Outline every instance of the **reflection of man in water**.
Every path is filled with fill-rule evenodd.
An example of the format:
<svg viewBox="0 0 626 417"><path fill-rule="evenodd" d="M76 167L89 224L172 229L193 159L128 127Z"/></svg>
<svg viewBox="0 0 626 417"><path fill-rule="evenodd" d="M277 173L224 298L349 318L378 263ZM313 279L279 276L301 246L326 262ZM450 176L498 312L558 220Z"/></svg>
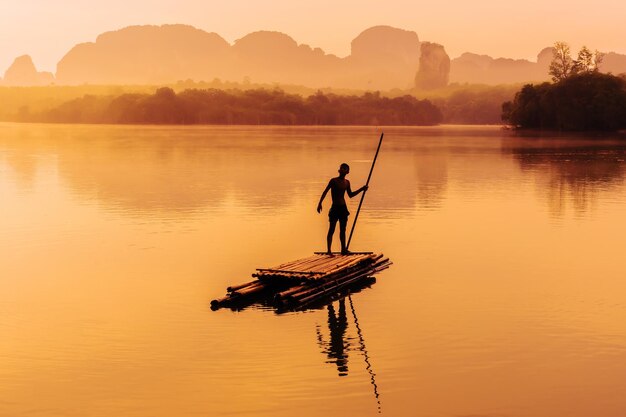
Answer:
<svg viewBox="0 0 626 417"><path fill-rule="evenodd" d="M339 301L339 310L337 315L332 303L328 305L328 325L330 333L330 341L327 343L322 340L321 334L318 330L318 337L320 346L326 345L325 353L327 354L330 363L336 363L339 376L344 376L348 375L348 356L347 351L349 347L348 343L344 339L345 333L348 325L344 298Z"/></svg>
<svg viewBox="0 0 626 417"><path fill-rule="evenodd" d="M340 230L341 252L343 255L349 253L346 247L345 234L349 212L344 197L346 190L349 197L352 198L361 192L366 191L368 187L364 186L354 192L351 189L350 182L345 177L350 171L348 164L342 163L338 171L340 176L331 179L322 194L317 209L318 214L322 211L322 203L328 191L331 190L332 204L329 214L329 230L327 236L327 251L330 256L332 241L337 221L340 223Z"/></svg>

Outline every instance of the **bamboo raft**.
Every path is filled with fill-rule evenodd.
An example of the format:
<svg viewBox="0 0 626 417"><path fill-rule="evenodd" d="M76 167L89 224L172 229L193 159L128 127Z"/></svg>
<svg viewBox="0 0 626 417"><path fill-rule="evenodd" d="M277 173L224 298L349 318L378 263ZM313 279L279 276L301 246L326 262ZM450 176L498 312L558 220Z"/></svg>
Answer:
<svg viewBox="0 0 626 417"><path fill-rule="evenodd" d="M371 252L354 252L347 255L335 254L329 255L325 253L317 252L311 256L286 263L270 268L259 268L252 275L255 279L249 282L228 287L226 296L222 298L211 301L211 309L216 310L223 307L235 307L251 304L261 299L270 300L270 305L279 310L297 310L304 309L308 306L325 298L329 298L340 292L372 281L372 275L390 267L391 261L382 254L375 254Z"/></svg>

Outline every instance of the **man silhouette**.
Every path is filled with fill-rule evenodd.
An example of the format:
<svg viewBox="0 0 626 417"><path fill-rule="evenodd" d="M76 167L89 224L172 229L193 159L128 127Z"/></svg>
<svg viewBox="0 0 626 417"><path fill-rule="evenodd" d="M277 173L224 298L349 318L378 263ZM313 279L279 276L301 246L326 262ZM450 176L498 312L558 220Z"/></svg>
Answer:
<svg viewBox="0 0 626 417"><path fill-rule="evenodd" d="M344 197L346 190L349 197L351 198L368 189L367 185L362 187L354 192L351 189L350 182L345 178L350 169L348 164L342 163L338 171L340 176L331 179L322 194L316 211L321 214L322 208L322 203L328 191L331 190L332 201L332 205L329 211L329 228L327 236L327 252L330 256L332 253L331 248L333 236L337 221L340 223L341 254L349 254L346 245L345 234L349 212Z"/></svg>

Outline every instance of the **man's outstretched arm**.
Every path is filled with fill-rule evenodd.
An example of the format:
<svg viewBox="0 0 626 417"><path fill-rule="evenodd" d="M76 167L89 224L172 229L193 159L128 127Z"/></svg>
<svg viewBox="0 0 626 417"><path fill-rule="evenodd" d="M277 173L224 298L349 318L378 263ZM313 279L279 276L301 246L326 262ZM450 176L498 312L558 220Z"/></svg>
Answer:
<svg viewBox="0 0 626 417"><path fill-rule="evenodd" d="M331 182L329 182L327 186L323 192L321 196L320 200L318 204L317 211L319 213L321 213L322 209L322 203L326 195L331 188Z"/></svg>
<svg viewBox="0 0 626 417"><path fill-rule="evenodd" d="M347 190L346 190L349 197L352 198L362 192L367 190L369 186L365 185L354 192L351 189L350 183L348 183L348 185Z"/></svg>

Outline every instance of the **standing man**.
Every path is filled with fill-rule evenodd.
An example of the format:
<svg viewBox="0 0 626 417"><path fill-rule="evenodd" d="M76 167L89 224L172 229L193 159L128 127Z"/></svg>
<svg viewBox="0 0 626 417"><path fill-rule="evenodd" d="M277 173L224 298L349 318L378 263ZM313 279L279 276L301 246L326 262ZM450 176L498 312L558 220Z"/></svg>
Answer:
<svg viewBox="0 0 626 417"><path fill-rule="evenodd" d="M342 163L338 171L340 176L331 179L322 194L316 211L321 214L322 208L322 203L328 191L331 190L332 201L332 205L329 212L329 228L327 236L327 252L330 256L332 253L331 248L333 236L337 221L340 223L341 254L345 254L349 253L346 247L346 239L345 234L349 212L344 197L346 190L349 197L352 198L361 192L366 191L368 187L364 186L354 192L351 189L350 182L345 178L350 170L348 164Z"/></svg>

